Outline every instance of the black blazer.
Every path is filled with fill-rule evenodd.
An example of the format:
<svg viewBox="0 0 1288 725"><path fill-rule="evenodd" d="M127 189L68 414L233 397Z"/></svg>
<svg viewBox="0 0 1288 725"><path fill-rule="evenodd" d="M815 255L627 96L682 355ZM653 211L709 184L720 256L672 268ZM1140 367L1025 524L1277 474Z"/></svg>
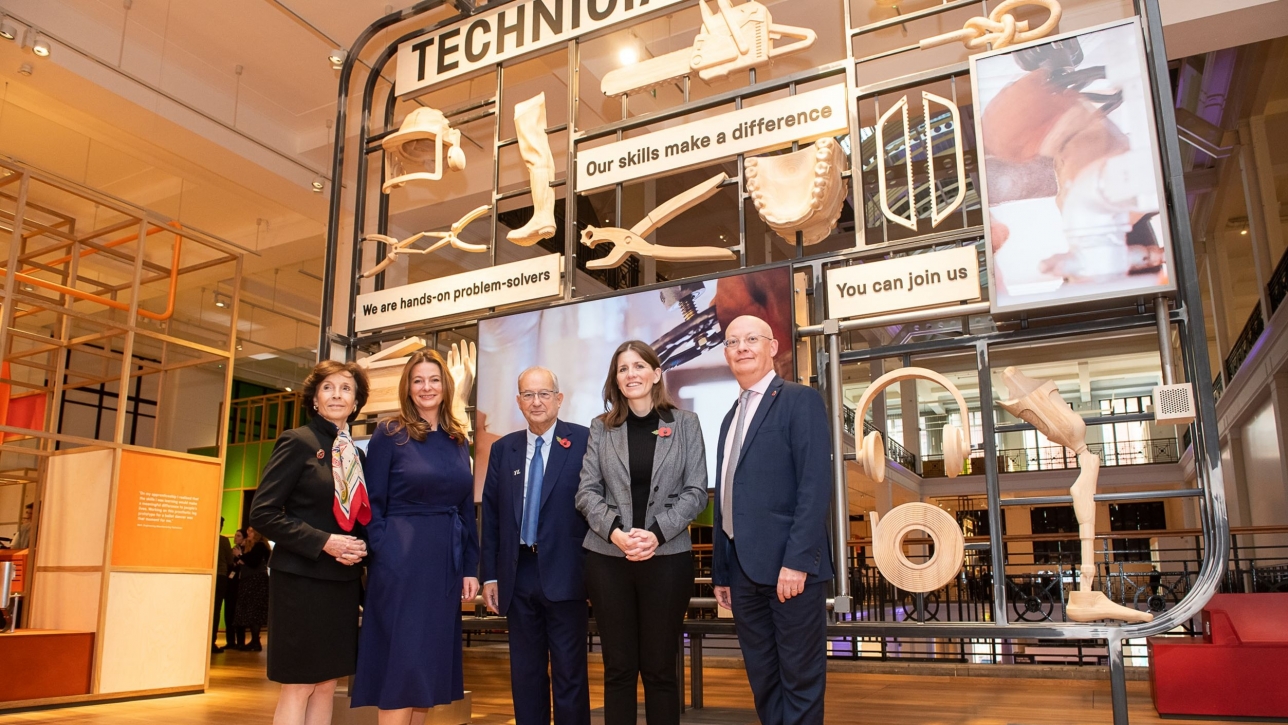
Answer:
<svg viewBox="0 0 1288 725"><path fill-rule="evenodd" d="M281 435L265 468L251 507L250 525L276 544L269 565L276 570L320 579L344 581L361 577L362 565L346 566L322 551L331 534L351 535L366 539L365 528L358 524L350 533L341 529L333 513L334 485L331 463L331 452L337 433L337 427L316 414L307 426L291 429ZM359 448L359 459L365 463L365 456Z"/></svg>

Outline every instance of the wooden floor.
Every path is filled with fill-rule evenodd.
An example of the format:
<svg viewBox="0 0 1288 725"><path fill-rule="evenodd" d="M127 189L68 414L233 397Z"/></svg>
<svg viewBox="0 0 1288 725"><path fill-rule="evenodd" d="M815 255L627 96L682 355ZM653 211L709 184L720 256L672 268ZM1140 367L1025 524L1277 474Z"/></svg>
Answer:
<svg viewBox="0 0 1288 725"><path fill-rule="evenodd" d="M837 725L1106 725L1112 723L1108 681L1079 681L941 677L831 673L828 678L826 720ZM3 723L59 723L65 725L141 725L145 723L257 725L271 723L277 687L264 679L264 653L231 652L214 656L208 693L0 715ZM694 725L755 723L749 688L742 670L705 669L705 709L689 710L683 722ZM466 687L473 692L473 717L477 725L504 725L514 723L509 693L508 660L466 656ZM1129 682L1131 724L1177 722L1160 719L1152 707L1147 682ZM602 667L591 663L592 708L602 706ZM1228 721L1185 719L1195 725Z"/></svg>

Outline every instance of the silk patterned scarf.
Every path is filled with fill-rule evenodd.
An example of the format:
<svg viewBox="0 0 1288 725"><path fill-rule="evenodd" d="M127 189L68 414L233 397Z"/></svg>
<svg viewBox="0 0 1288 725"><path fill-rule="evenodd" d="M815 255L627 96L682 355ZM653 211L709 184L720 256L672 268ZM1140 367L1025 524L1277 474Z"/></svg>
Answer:
<svg viewBox="0 0 1288 725"><path fill-rule="evenodd" d="M337 521L343 530L351 531L356 523L368 524L371 519L371 509L368 498L363 471L357 450L347 430L338 432L332 450L332 468L335 496L333 511Z"/></svg>

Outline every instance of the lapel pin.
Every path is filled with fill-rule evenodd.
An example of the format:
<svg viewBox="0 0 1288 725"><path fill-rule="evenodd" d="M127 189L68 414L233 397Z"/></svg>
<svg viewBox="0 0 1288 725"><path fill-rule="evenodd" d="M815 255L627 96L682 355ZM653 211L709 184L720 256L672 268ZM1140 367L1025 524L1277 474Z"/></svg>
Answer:
<svg viewBox="0 0 1288 725"><path fill-rule="evenodd" d="M321 460L325 458L325 452L323 449L319 449L316 455L319 460Z"/></svg>
<svg viewBox="0 0 1288 725"><path fill-rule="evenodd" d="M771 397L776 397L777 393L778 395L778 390L776 390L771 393Z"/></svg>
<svg viewBox="0 0 1288 725"><path fill-rule="evenodd" d="M515 471L514 469L513 475L517 476L521 474L521 469L516 469Z"/></svg>

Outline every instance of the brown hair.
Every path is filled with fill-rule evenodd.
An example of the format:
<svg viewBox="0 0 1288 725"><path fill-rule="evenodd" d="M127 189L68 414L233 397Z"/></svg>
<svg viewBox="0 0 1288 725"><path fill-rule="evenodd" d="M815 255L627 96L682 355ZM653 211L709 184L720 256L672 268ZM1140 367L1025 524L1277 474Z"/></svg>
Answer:
<svg viewBox="0 0 1288 725"><path fill-rule="evenodd" d="M412 354L403 369L398 388L399 393L400 411L396 418L385 423L386 431L391 436L405 429L408 436L418 441L424 441L430 431L430 425L422 419L410 395L410 386L412 371L420 363L431 363L439 368L442 381L443 394L438 408L438 424L456 443L464 443L466 439L466 430L463 422L456 419L452 414L452 403L455 396L455 385L446 362L440 353L433 349L425 348Z"/></svg>
<svg viewBox="0 0 1288 725"><path fill-rule="evenodd" d="M302 395L307 406L314 407L318 388L325 379L331 375L338 373L348 373L353 377L355 385L355 406L347 420L351 422L356 419L367 401L369 392L369 383L365 370L356 363L350 362L344 363L332 360L323 360L316 365L304 381Z"/></svg>
<svg viewBox="0 0 1288 725"><path fill-rule="evenodd" d="M628 401L617 385L616 372L620 355L628 350L634 351L654 370L661 369L661 361L651 346L639 340L630 340L621 344L612 355L607 377L603 390L603 396L606 412L600 416L606 426L612 429L621 425L627 420L629 409ZM652 387L651 394L654 409L660 411L670 410L678 407L667 392L664 376Z"/></svg>

